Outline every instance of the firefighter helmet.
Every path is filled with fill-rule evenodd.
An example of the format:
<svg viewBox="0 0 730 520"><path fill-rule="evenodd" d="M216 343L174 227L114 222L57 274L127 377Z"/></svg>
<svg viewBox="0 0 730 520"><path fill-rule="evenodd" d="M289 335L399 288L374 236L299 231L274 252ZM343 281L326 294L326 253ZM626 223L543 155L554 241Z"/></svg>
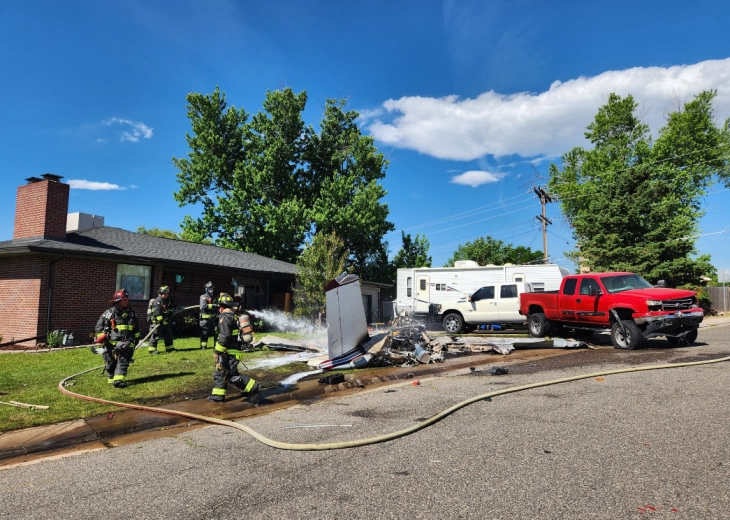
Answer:
<svg viewBox="0 0 730 520"><path fill-rule="evenodd" d="M129 295L128 291L124 288L115 292L113 298L110 302L111 303L116 303L123 300L127 300L129 299Z"/></svg>
<svg viewBox="0 0 730 520"><path fill-rule="evenodd" d="M211 280L210 281L206 283L204 287L205 291L208 295L212 297L215 291L215 287Z"/></svg>
<svg viewBox="0 0 730 520"><path fill-rule="evenodd" d="M159 288L159 293L160 295L165 294L169 294L170 292L170 290L168 286L164 285Z"/></svg>
<svg viewBox="0 0 730 520"><path fill-rule="evenodd" d="M218 302L219 306L227 307L228 308L232 308L234 305L234 301L232 297L228 294L226 293L221 293L218 298Z"/></svg>

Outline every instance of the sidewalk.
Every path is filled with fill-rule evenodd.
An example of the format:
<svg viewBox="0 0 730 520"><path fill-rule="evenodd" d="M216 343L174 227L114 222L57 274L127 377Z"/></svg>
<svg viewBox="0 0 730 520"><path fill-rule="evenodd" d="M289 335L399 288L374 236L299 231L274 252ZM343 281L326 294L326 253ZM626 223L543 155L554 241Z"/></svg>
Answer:
<svg viewBox="0 0 730 520"><path fill-rule="evenodd" d="M181 431L201 426L205 423L178 416L137 410L125 410L104 416L99 416L56 424L0 433L0 467L32 460L44 452L62 453L79 449L102 449L123 443L148 438L158 431L160 435L169 435L171 430ZM409 368L389 367L346 375L346 381L335 386L319 384L316 380L300 382L290 389L279 387L265 390L259 409L239 397L231 397L229 401L221 404L213 404L204 399L173 403L162 408L188 412L223 419L234 419L274 411L295 402L306 403L319 399L334 392L349 393L424 377L442 375L447 372L480 365L519 363L537 356L546 357L570 354L571 350L560 349L535 351L530 349L514 351L507 357L495 355L474 355L448 360L444 363L423 365ZM730 325L730 315L705 318L700 328Z"/></svg>

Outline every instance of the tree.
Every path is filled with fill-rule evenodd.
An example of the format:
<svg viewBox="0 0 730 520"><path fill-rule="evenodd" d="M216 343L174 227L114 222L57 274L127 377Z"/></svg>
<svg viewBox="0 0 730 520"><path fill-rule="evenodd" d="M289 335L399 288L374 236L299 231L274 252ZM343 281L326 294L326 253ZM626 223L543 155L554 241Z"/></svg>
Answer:
<svg viewBox="0 0 730 520"><path fill-rule="evenodd" d="M345 100L327 99L319 135L312 130L304 158L310 166L312 221L316 231L334 232L342 238L351 255L350 262L357 271L361 270L372 257L380 253L384 235L394 229L394 225L386 220L389 212L388 206L380 201L387 193L378 181L384 178L387 162L382 154L378 152L371 137L363 136L355 121L359 115L356 111L345 111Z"/></svg>
<svg viewBox="0 0 730 520"><path fill-rule="evenodd" d="M415 239L411 238L410 234L406 234L402 231L402 247L394 257L393 262L395 268L406 268L431 267L432 261L432 257L428 256L428 251L430 246L428 239L424 236L416 235Z"/></svg>
<svg viewBox="0 0 730 520"><path fill-rule="evenodd" d="M143 226L139 226L136 231L137 233L176 240L200 243L211 245L212 241L209 239L196 235L188 230L184 230L180 233L170 230L166 230L155 227L147 228Z"/></svg>
<svg viewBox="0 0 730 520"><path fill-rule="evenodd" d="M565 255L593 271L633 271L653 281L664 279L675 285L698 282L700 277L713 271L709 256L693 258L699 218L704 214L700 200L715 177L728 183L728 122L720 129L713 122L712 100L715 92L703 92L693 100L669 115L666 126L660 130L657 140L653 142L648 128L636 114L637 105L631 96L623 98L613 93L588 127L585 136L595 146L589 150L577 147L562 156L562 168L551 164L548 190L561 199L561 210L571 225L578 249Z"/></svg>
<svg viewBox="0 0 730 520"><path fill-rule="evenodd" d="M315 234L311 242L307 244L297 262L297 279L299 287L294 289L295 315L308 316L321 325L322 317L326 310L326 303L325 286L331 280L346 271L346 259L349 253L345 247L343 241L333 233L324 233L320 232Z"/></svg>
<svg viewBox="0 0 730 520"><path fill-rule="evenodd" d="M319 133L304 124L302 116L307 100L306 91L296 94L290 88L267 92L262 111L250 118L246 112L227 105L224 94L217 88L211 95L188 94L188 111L193 133L186 135L190 150L186 159L173 158L180 188L174 195L180 205L202 204L201 218L185 217L183 228L195 235L215 238L216 244L294 263L306 239L319 232L334 233L340 236L349 252L348 263L360 269L381 249L382 237L394 227L387 219L388 207L379 201L386 193L378 181L385 176L386 161L374 146L372 138L363 136L356 124L357 112L344 110L345 102L341 100L327 100Z"/></svg>
<svg viewBox="0 0 730 520"><path fill-rule="evenodd" d="M452 256L443 267L453 267L456 261L463 260L472 260L483 266L488 264L503 265L508 263L515 264L530 264L539 262L543 260L543 252L532 250L528 247L520 246L515 247L510 244L506 244L501 240L497 240L490 236L485 236L459 246Z"/></svg>

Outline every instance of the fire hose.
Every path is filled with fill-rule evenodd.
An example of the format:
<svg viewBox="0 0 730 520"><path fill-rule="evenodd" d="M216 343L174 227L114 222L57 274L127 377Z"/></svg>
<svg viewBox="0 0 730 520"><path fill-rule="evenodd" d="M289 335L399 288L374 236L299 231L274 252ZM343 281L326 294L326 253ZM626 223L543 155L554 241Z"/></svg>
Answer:
<svg viewBox="0 0 730 520"><path fill-rule="evenodd" d="M100 367L95 367L70 376L60 381L58 387L61 392L80 399L132 409L155 412L184 417L202 422L235 428L248 434L262 443L273 448L296 451L319 451L341 449L358 447L391 441L415 433L432 425L459 410L476 402L487 400L497 396L564 383L586 379L626 373L712 364L729 361L730 356L711 360L672 364L654 365L604 371L579 375L507 388L490 392L467 399L448 408L413 426L384 435L350 441L319 444L291 443L282 442L267 438L246 425L223 419L219 419L188 412L119 402L101 399L72 392L65 388L65 383L69 380Z"/></svg>

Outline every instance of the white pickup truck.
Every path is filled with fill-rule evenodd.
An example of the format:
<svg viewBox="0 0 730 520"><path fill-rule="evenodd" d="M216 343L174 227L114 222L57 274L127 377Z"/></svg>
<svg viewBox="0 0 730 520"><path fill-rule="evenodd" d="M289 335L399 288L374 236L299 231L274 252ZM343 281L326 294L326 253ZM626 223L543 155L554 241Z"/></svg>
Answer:
<svg viewBox="0 0 730 520"><path fill-rule="evenodd" d="M527 319L519 313L520 303L519 295L524 292L533 292L530 283L518 282L505 282L482 287L472 294L451 303L439 305L437 309L444 330L449 333L456 334L472 330L482 325L523 324Z"/></svg>

